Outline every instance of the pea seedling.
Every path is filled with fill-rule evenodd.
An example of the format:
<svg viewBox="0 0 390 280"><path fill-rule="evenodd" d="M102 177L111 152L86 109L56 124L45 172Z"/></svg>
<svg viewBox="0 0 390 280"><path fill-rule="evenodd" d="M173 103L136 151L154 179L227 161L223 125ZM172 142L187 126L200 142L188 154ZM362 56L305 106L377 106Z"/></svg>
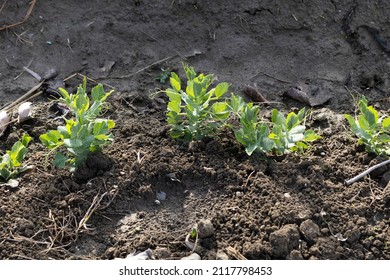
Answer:
<svg viewBox="0 0 390 280"><path fill-rule="evenodd" d="M60 96L59 101L65 103L73 112L74 118L68 119L64 117L65 122L65 126L58 126L57 130L52 130L40 136L42 144L53 151L56 151L54 165L61 168L65 167L69 167L72 172L79 166L84 163L91 152L100 152L102 148L113 141L113 135L108 131L116 125L113 120L98 118L107 98L113 91L105 93L102 85L100 83L91 90L92 103L86 92L86 80L85 78L83 84L78 86L77 94L70 94L63 88L59 88ZM58 150L63 146L67 149Z"/></svg>

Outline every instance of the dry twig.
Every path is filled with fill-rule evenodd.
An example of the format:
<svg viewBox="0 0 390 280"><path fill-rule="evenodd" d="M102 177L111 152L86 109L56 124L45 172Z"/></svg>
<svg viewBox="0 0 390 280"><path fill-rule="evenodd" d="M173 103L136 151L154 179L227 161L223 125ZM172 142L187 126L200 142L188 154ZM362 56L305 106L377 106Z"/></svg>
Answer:
<svg viewBox="0 0 390 280"><path fill-rule="evenodd" d="M23 102L25 102L42 94L42 91L35 93L42 85L43 83L43 81L41 82L35 86L22 96L17 99L8 105L2 108L1 109L2 112L4 110L9 111L11 110Z"/></svg>
<svg viewBox="0 0 390 280"><path fill-rule="evenodd" d="M0 27L0 31L6 29L14 27L19 25L22 24L27 21L30 16L35 5L37 0L32 0L30 4L30 5L29 9L28 9L26 14L22 21L17 22L9 25L7 25ZM1 8L2 9L7 1L6 1Z"/></svg>
<svg viewBox="0 0 390 280"><path fill-rule="evenodd" d="M390 160L385 160L387 161L382 162L371 167L365 171L356 176L351 179L345 181L345 185L350 185L355 182L359 180L367 175L374 170L389 163L390 163Z"/></svg>
<svg viewBox="0 0 390 280"><path fill-rule="evenodd" d="M225 251L228 255L233 257L238 260L246 260L248 259L244 256L234 248L230 246L229 245L226 249L225 247Z"/></svg>

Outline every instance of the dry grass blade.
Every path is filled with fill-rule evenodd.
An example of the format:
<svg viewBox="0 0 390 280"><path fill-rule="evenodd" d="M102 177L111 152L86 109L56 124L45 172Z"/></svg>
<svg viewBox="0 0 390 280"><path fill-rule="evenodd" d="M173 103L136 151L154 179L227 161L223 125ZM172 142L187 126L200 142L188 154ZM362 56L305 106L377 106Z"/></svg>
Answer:
<svg viewBox="0 0 390 280"><path fill-rule="evenodd" d="M100 204L103 199L108 193L109 192L106 192L101 195L97 194L94 198L89 208L82 219L81 220L78 224L76 231L76 234L78 234L81 230L83 228L87 230L91 230L91 228L88 228L87 223L87 222L95 211L98 209L99 209Z"/></svg>
<svg viewBox="0 0 390 280"><path fill-rule="evenodd" d="M238 260L246 260L248 259L244 256L234 248L230 246L229 245L226 249L225 247L225 251L229 256L233 257Z"/></svg>
<svg viewBox="0 0 390 280"><path fill-rule="evenodd" d="M19 25L22 24L27 21L30 16L35 5L37 0L32 0L25 16L22 21L17 22L9 25L7 25L0 27L0 31L2 30L11 28ZM6 0L1 8L2 9L3 9L7 1Z"/></svg>
<svg viewBox="0 0 390 280"><path fill-rule="evenodd" d="M5 0L0 9L0 13L1 13L8 0Z"/></svg>
<svg viewBox="0 0 390 280"><path fill-rule="evenodd" d="M42 94L42 91L39 91L39 92L35 94L36 91L42 86L43 82L41 82L35 86L30 90L22 96L17 99L10 104L0 109L8 111L13 109L20 104L25 101L30 100L34 97L38 96L38 95Z"/></svg>

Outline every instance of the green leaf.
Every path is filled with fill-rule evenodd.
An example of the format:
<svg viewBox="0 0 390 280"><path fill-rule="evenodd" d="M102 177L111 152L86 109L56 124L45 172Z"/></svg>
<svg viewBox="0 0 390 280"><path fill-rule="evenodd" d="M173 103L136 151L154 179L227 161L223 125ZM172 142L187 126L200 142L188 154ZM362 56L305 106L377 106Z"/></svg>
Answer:
<svg viewBox="0 0 390 280"><path fill-rule="evenodd" d="M13 164L13 166L17 167L20 166L23 159L24 158L27 151L27 148L19 141L17 141L12 147L10 153L9 151L10 158Z"/></svg>
<svg viewBox="0 0 390 280"><path fill-rule="evenodd" d="M93 128L93 135L95 135L95 136L100 134L103 129L105 125L106 124L102 121L98 121L94 123Z"/></svg>
<svg viewBox="0 0 390 280"><path fill-rule="evenodd" d="M98 84L98 85L92 88L91 92L92 100L95 101L104 101L102 100L105 95L104 89L102 84Z"/></svg>
<svg viewBox="0 0 390 280"><path fill-rule="evenodd" d="M27 146L30 142L32 140L32 136L31 138L28 134L23 134L22 139L21 141L23 145L27 147Z"/></svg>
<svg viewBox="0 0 390 280"><path fill-rule="evenodd" d="M321 138L322 137L318 135L312 130L307 130L307 132L306 130L304 134L305 138L304 136L304 141L311 142L317 140Z"/></svg>
<svg viewBox="0 0 390 280"><path fill-rule="evenodd" d="M390 117L388 117L384 119L382 123L382 127L385 129L388 129L390 126Z"/></svg>
<svg viewBox="0 0 390 280"><path fill-rule="evenodd" d="M358 118L358 125L364 130L370 130L370 125L368 121L364 115L360 115Z"/></svg>
<svg viewBox="0 0 390 280"><path fill-rule="evenodd" d="M197 105L200 105L206 101L204 99L203 101L201 97L202 91L203 89L202 84L195 80L193 80L192 83L193 88L194 100Z"/></svg>
<svg viewBox="0 0 390 280"><path fill-rule="evenodd" d="M298 122L300 122L298 117L294 112L290 112L287 117L286 120L286 122L287 130L291 130L294 127L300 123Z"/></svg>
<svg viewBox="0 0 390 280"><path fill-rule="evenodd" d="M70 159L63 154L64 153L58 152L57 152L55 156L54 163L55 166L60 168L64 168L65 167L67 162Z"/></svg>
<svg viewBox="0 0 390 280"><path fill-rule="evenodd" d="M186 76L189 81L193 80L196 76L196 73L193 67L189 67L188 65L184 64L183 65L184 69L186 74Z"/></svg>
<svg viewBox="0 0 390 280"><path fill-rule="evenodd" d="M181 81L178 75L174 72L171 73L170 81L172 88L177 92L179 92L181 89Z"/></svg>
<svg viewBox="0 0 390 280"><path fill-rule="evenodd" d="M177 101L178 100L170 100L172 101L168 102L167 109L170 111L177 112L175 113L180 113L181 111L181 100Z"/></svg>
<svg viewBox="0 0 390 280"><path fill-rule="evenodd" d="M303 108L298 112L297 116L300 123L304 118L305 116L305 108Z"/></svg>
<svg viewBox="0 0 390 280"><path fill-rule="evenodd" d="M218 119L222 120L226 119L229 115L228 104L225 102L217 102L212 105L212 110L214 114L214 116Z"/></svg>
<svg viewBox="0 0 390 280"><path fill-rule="evenodd" d="M63 141L66 146L70 148L75 148L80 147L84 144L83 143L81 140L77 139L64 139L64 141Z"/></svg>
<svg viewBox="0 0 390 280"><path fill-rule="evenodd" d="M245 103L244 99L240 96L236 95L232 93L231 96L230 101L230 105L233 111L233 112L237 113L241 112L246 103Z"/></svg>
<svg viewBox="0 0 390 280"><path fill-rule="evenodd" d="M351 126L356 126L356 122L355 117L354 119L351 115L347 114L342 115L346 118L350 125Z"/></svg>
<svg viewBox="0 0 390 280"><path fill-rule="evenodd" d="M245 150L248 155L251 156L254 151L256 151L256 150L258 147L257 143L256 143L249 145Z"/></svg>
<svg viewBox="0 0 390 280"><path fill-rule="evenodd" d="M222 97L228 90L229 88L229 84L225 82L226 83L221 83L216 86L215 91L215 96L218 98Z"/></svg>
<svg viewBox="0 0 390 280"><path fill-rule="evenodd" d="M303 125L299 125L294 127L289 131L290 136L291 135L296 134L303 134L305 131L305 126Z"/></svg>
<svg viewBox="0 0 390 280"><path fill-rule="evenodd" d="M361 111L365 117L370 127L373 127L378 121L378 113L372 106L368 106L363 102L361 102Z"/></svg>
<svg viewBox="0 0 390 280"><path fill-rule="evenodd" d="M302 141L304 138L304 134L302 133L294 133L296 134L292 134L288 135L290 136L290 139L288 140L292 140L288 142L291 144L292 143L297 143L295 142Z"/></svg>
<svg viewBox="0 0 390 280"><path fill-rule="evenodd" d="M184 133L183 128L182 126L178 125L174 126L173 126L170 131L170 136L173 138L178 138L182 137Z"/></svg>
<svg viewBox="0 0 390 280"><path fill-rule="evenodd" d="M286 126L286 120L282 113L280 113L277 109L273 109L272 111L272 115L271 119L273 123L280 126L284 129Z"/></svg>
<svg viewBox="0 0 390 280"><path fill-rule="evenodd" d="M71 99L71 98L68 92L64 89L60 87L58 90L59 90L60 94L67 105L70 105Z"/></svg>
<svg viewBox="0 0 390 280"><path fill-rule="evenodd" d="M87 111L89 107L89 98L84 94L77 94L75 98L75 104L77 111L74 113L81 113Z"/></svg>
<svg viewBox="0 0 390 280"><path fill-rule="evenodd" d="M115 125L115 121L111 120L107 120L107 125L108 129L110 129L114 128L116 124Z"/></svg>
<svg viewBox="0 0 390 280"><path fill-rule="evenodd" d="M96 135L95 138L97 140L104 140L105 141L110 139L108 135L102 134L98 134L100 135Z"/></svg>

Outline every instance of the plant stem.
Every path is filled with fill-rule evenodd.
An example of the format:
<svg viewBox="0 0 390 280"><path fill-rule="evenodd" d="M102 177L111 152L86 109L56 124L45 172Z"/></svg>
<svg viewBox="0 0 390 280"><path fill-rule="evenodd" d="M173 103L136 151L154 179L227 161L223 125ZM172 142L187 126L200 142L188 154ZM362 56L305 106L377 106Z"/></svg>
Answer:
<svg viewBox="0 0 390 280"><path fill-rule="evenodd" d="M349 180L346 180L345 182L346 187L347 186L359 180L367 175L374 170L389 163L390 163L390 160L385 160L387 161L382 162L371 167L365 171L356 176Z"/></svg>

